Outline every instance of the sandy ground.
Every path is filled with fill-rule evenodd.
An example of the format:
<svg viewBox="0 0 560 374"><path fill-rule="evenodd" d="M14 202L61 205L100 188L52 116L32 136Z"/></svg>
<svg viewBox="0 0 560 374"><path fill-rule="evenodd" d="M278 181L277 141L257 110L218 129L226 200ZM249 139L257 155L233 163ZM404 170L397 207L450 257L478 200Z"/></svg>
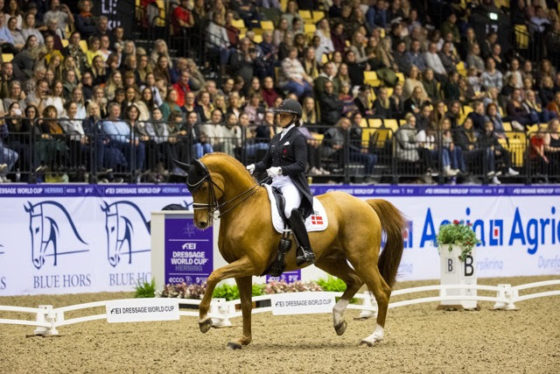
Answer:
<svg viewBox="0 0 560 374"><path fill-rule="evenodd" d="M205 335L200 333L195 318L184 317L178 322L110 324L100 321L58 328L62 336L46 338L25 336L32 333L33 327L0 325L0 373L278 373L302 372L308 373L560 373L560 296L525 301L517 304L518 311L492 311L492 303L480 302L481 311L452 312L436 310L437 303L410 306L389 310L385 340L375 347L358 346L359 340L372 333L375 325L374 320L354 321L359 311L347 311L348 329L342 337L337 336L333 330L330 314L278 317L266 313L253 315L253 343L239 351L228 350L225 346L228 340L241 335L241 319L233 319L233 328L213 329ZM90 301L129 297L131 294L104 294L57 296L0 297L0 305L36 306L40 304L51 304L56 307ZM510 283L514 285L558 277L534 278L525 277L506 279L480 279L478 284ZM404 288L433 282L398 283L397 288ZM0 317L9 318L15 315L3 313Z"/></svg>

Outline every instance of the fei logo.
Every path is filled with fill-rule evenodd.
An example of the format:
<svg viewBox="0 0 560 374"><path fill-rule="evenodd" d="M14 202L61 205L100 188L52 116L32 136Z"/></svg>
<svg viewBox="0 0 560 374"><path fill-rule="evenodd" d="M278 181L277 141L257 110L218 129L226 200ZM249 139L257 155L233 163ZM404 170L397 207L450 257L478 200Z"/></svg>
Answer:
<svg viewBox="0 0 560 374"><path fill-rule="evenodd" d="M35 268L40 269L46 262L46 256L53 257L53 265L57 266L59 255L71 255L90 251L88 245L80 235L70 215L64 206L55 201L45 201L35 204L28 201L24 208L29 215L29 228L31 236L32 252L32 262Z"/></svg>
<svg viewBox="0 0 560 374"><path fill-rule="evenodd" d="M143 213L137 205L129 201L118 201L110 204L106 202L100 207L106 216L106 221L105 226L107 238L107 255L108 261L111 266L116 267L120 262L122 255L128 255L128 263L132 264L132 254L139 253L150 252L150 226Z"/></svg>

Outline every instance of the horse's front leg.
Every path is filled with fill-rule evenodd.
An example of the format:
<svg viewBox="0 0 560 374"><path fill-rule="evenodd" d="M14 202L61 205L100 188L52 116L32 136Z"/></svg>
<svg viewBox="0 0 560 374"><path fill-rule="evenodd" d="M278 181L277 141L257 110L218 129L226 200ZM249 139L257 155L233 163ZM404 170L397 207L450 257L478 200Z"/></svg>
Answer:
<svg viewBox="0 0 560 374"><path fill-rule="evenodd" d="M239 291L241 304L243 323L243 333L240 338L229 342L227 346L233 349L241 349L242 345L247 345L252 341L251 324L252 298L252 276L240 278L235 278Z"/></svg>
<svg viewBox="0 0 560 374"><path fill-rule="evenodd" d="M207 281L207 288L203 298L199 306L199 325L201 332L206 333L212 326L212 321L208 314L213 292L217 284L222 280L235 277L236 278L243 278L252 276L254 272L254 266L248 257L242 257L242 258L227 265L213 271Z"/></svg>

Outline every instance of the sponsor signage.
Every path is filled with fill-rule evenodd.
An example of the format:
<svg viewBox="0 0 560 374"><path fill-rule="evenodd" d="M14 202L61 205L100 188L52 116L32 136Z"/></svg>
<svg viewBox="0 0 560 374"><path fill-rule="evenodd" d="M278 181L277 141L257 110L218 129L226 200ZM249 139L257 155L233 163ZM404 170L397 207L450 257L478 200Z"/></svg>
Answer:
<svg viewBox="0 0 560 374"><path fill-rule="evenodd" d="M158 321L162 321L179 320L179 304L177 299L159 298L147 298L145 299L131 299L110 301L106 305L107 321L110 323L135 322Z"/></svg>
<svg viewBox="0 0 560 374"><path fill-rule="evenodd" d="M213 270L213 226L203 231L196 229L192 218L176 218L171 216L165 218L164 231L165 229L165 255L164 259L165 267L165 284L172 284L185 283L190 284L195 283L200 284L205 282L210 274Z"/></svg>
<svg viewBox="0 0 560 374"><path fill-rule="evenodd" d="M297 293L273 294L271 299L272 313L276 315L312 314L319 313L331 313L335 303L335 298L333 294L326 292L303 292Z"/></svg>
<svg viewBox="0 0 560 374"><path fill-rule="evenodd" d="M151 266L152 212L162 211L169 204L177 204L189 209L192 199L184 185L16 185L2 184L0 190L0 296L43 294L132 291L137 284L154 278ZM408 219L404 239L405 247L397 280L440 279L440 259L435 241L440 225L457 220L469 221L481 243L477 248L477 256L473 259L478 278L545 275L560 275L560 186L372 186L351 186L313 185L312 189L315 194L338 190L353 194L360 198L384 198L396 205ZM215 268L225 264L217 250L211 256L214 245L204 241L211 235L209 229L203 231L169 222L168 239L178 240L167 248L166 261L176 268L168 273L184 272L193 282L202 281ZM311 265L301 271L300 279L307 281L326 276ZM282 277L287 281L296 280L296 273L287 272ZM162 234L162 246L167 242Z"/></svg>
<svg viewBox="0 0 560 374"><path fill-rule="evenodd" d="M278 277L270 276L271 275L266 275L266 283L275 282L282 282L291 283L302 280L301 275L301 270L296 270L292 271L287 271L283 273Z"/></svg>

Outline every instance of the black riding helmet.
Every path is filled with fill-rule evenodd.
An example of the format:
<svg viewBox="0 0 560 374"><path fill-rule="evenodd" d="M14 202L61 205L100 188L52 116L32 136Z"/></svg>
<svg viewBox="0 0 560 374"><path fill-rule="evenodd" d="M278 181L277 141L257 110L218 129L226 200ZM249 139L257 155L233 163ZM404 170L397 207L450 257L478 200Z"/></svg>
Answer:
<svg viewBox="0 0 560 374"><path fill-rule="evenodd" d="M302 107L298 101L293 99L285 99L280 105L280 106L273 111L276 113L285 113L292 114L296 116L296 120L301 118L302 114Z"/></svg>

